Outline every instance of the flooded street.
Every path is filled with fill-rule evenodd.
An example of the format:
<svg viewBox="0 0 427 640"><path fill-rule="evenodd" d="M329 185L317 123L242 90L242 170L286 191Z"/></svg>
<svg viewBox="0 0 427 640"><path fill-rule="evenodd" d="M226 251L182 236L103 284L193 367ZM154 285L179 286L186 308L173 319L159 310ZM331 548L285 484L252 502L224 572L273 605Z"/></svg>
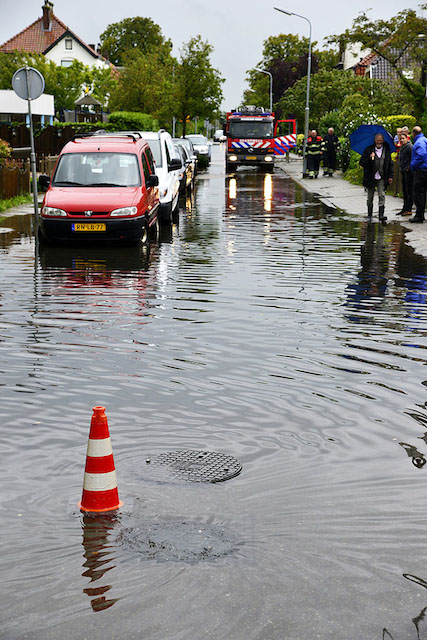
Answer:
<svg viewBox="0 0 427 640"><path fill-rule="evenodd" d="M43 247L35 261L30 219L23 216L0 219L11 232L0 233L1 513L0 555L1 589L0 637L9 640L109 640L343 640L427 638L427 466L427 356L427 263L405 246L402 228L395 223L380 228L323 206L278 171L271 175L244 168L232 177L224 175L223 148L215 144L211 168L199 175L194 202L183 203L179 223L148 251L140 247L105 248ZM78 511L92 406L106 406L123 509L116 517L85 517ZM240 475L224 483L156 482L147 475L146 458L177 449L216 451L237 457L244 467Z"/></svg>

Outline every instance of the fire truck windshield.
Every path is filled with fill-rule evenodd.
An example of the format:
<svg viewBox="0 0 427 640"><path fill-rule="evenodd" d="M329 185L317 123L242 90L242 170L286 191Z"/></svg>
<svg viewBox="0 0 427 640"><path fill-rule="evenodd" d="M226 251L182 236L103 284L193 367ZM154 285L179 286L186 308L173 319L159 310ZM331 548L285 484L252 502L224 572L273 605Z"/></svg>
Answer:
<svg viewBox="0 0 427 640"><path fill-rule="evenodd" d="M252 138L256 139L271 138L273 137L273 122L242 121L237 122L231 122L229 129L230 137L235 138Z"/></svg>

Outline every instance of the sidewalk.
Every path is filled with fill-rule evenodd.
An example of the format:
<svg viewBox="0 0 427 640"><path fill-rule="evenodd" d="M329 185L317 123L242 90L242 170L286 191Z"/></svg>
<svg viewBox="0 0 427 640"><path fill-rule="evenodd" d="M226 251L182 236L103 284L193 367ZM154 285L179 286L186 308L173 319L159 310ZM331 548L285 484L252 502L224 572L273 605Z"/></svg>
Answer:
<svg viewBox="0 0 427 640"><path fill-rule="evenodd" d="M289 164L284 160L276 160L276 166L292 179L303 187L306 191L315 195L327 206L341 210L365 220L367 215L366 194L363 187L351 184L343 179L340 172L336 172L333 178L327 177L322 177L322 168L317 179L302 179L302 158L292 154ZM386 195L385 213L388 222L398 222L407 230L406 237L407 243L413 248L415 252L427 258L427 223L414 225L408 222L408 218L396 215L402 208L402 198ZM378 210L377 197L375 194L373 222L378 221Z"/></svg>

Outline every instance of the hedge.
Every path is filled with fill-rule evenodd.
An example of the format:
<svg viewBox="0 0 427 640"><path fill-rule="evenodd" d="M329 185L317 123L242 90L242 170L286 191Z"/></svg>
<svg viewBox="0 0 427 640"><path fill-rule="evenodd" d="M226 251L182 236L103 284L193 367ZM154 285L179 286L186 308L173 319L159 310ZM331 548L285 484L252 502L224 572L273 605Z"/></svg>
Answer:
<svg viewBox="0 0 427 640"><path fill-rule="evenodd" d="M114 112L109 115L109 124L111 129L118 130L132 130L155 131L159 129L158 120L153 117L152 115L138 112L129 112L122 111L118 112Z"/></svg>
<svg viewBox="0 0 427 640"><path fill-rule="evenodd" d="M404 126L408 127L410 132L411 132L416 123L416 119L413 115L401 114L399 115L393 115L385 117L387 128L391 134L395 133L397 128L400 128Z"/></svg>

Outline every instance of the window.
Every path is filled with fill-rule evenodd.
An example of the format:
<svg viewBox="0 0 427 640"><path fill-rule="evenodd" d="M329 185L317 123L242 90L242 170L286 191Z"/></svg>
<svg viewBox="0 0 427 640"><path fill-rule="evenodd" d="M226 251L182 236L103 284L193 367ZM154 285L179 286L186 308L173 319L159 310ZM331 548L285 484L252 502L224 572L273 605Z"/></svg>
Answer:
<svg viewBox="0 0 427 640"><path fill-rule="evenodd" d="M145 152L148 162L150 170L150 174L155 174L155 168L153 155L150 147L148 147Z"/></svg>
<svg viewBox="0 0 427 640"><path fill-rule="evenodd" d="M125 187L140 186L141 182L139 169L136 155L130 154L107 152L78 152L70 154L61 155L52 184L66 186L116 187L118 186Z"/></svg>
<svg viewBox="0 0 427 640"><path fill-rule="evenodd" d="M162 167L162 157L160 143L160 139L155 139L157 140L148 140L148 143L150 147L152 153L154 157L155 161L157 167Z"/></svg>
<svg viewBox="0 0 427 640"><path fill-rule="evenodd" d="M70 67L73 63L74 60L70 59L65 59L61 60L61 66L64 67Z"/></svg>
<svg viewBox="0 0 427 640"><path fill-rule="evenodd" d="M68 50L72 50L73 46L73 42L71 38L65 38L65 49Z"/></svg>
<svg viewBox="0 0 427 640"><path fill-rule="evenodd" d="M150 175L150 172L147 160L144 153L142 153L142 162L144 177L146 184L148 179Z"/></svg>

